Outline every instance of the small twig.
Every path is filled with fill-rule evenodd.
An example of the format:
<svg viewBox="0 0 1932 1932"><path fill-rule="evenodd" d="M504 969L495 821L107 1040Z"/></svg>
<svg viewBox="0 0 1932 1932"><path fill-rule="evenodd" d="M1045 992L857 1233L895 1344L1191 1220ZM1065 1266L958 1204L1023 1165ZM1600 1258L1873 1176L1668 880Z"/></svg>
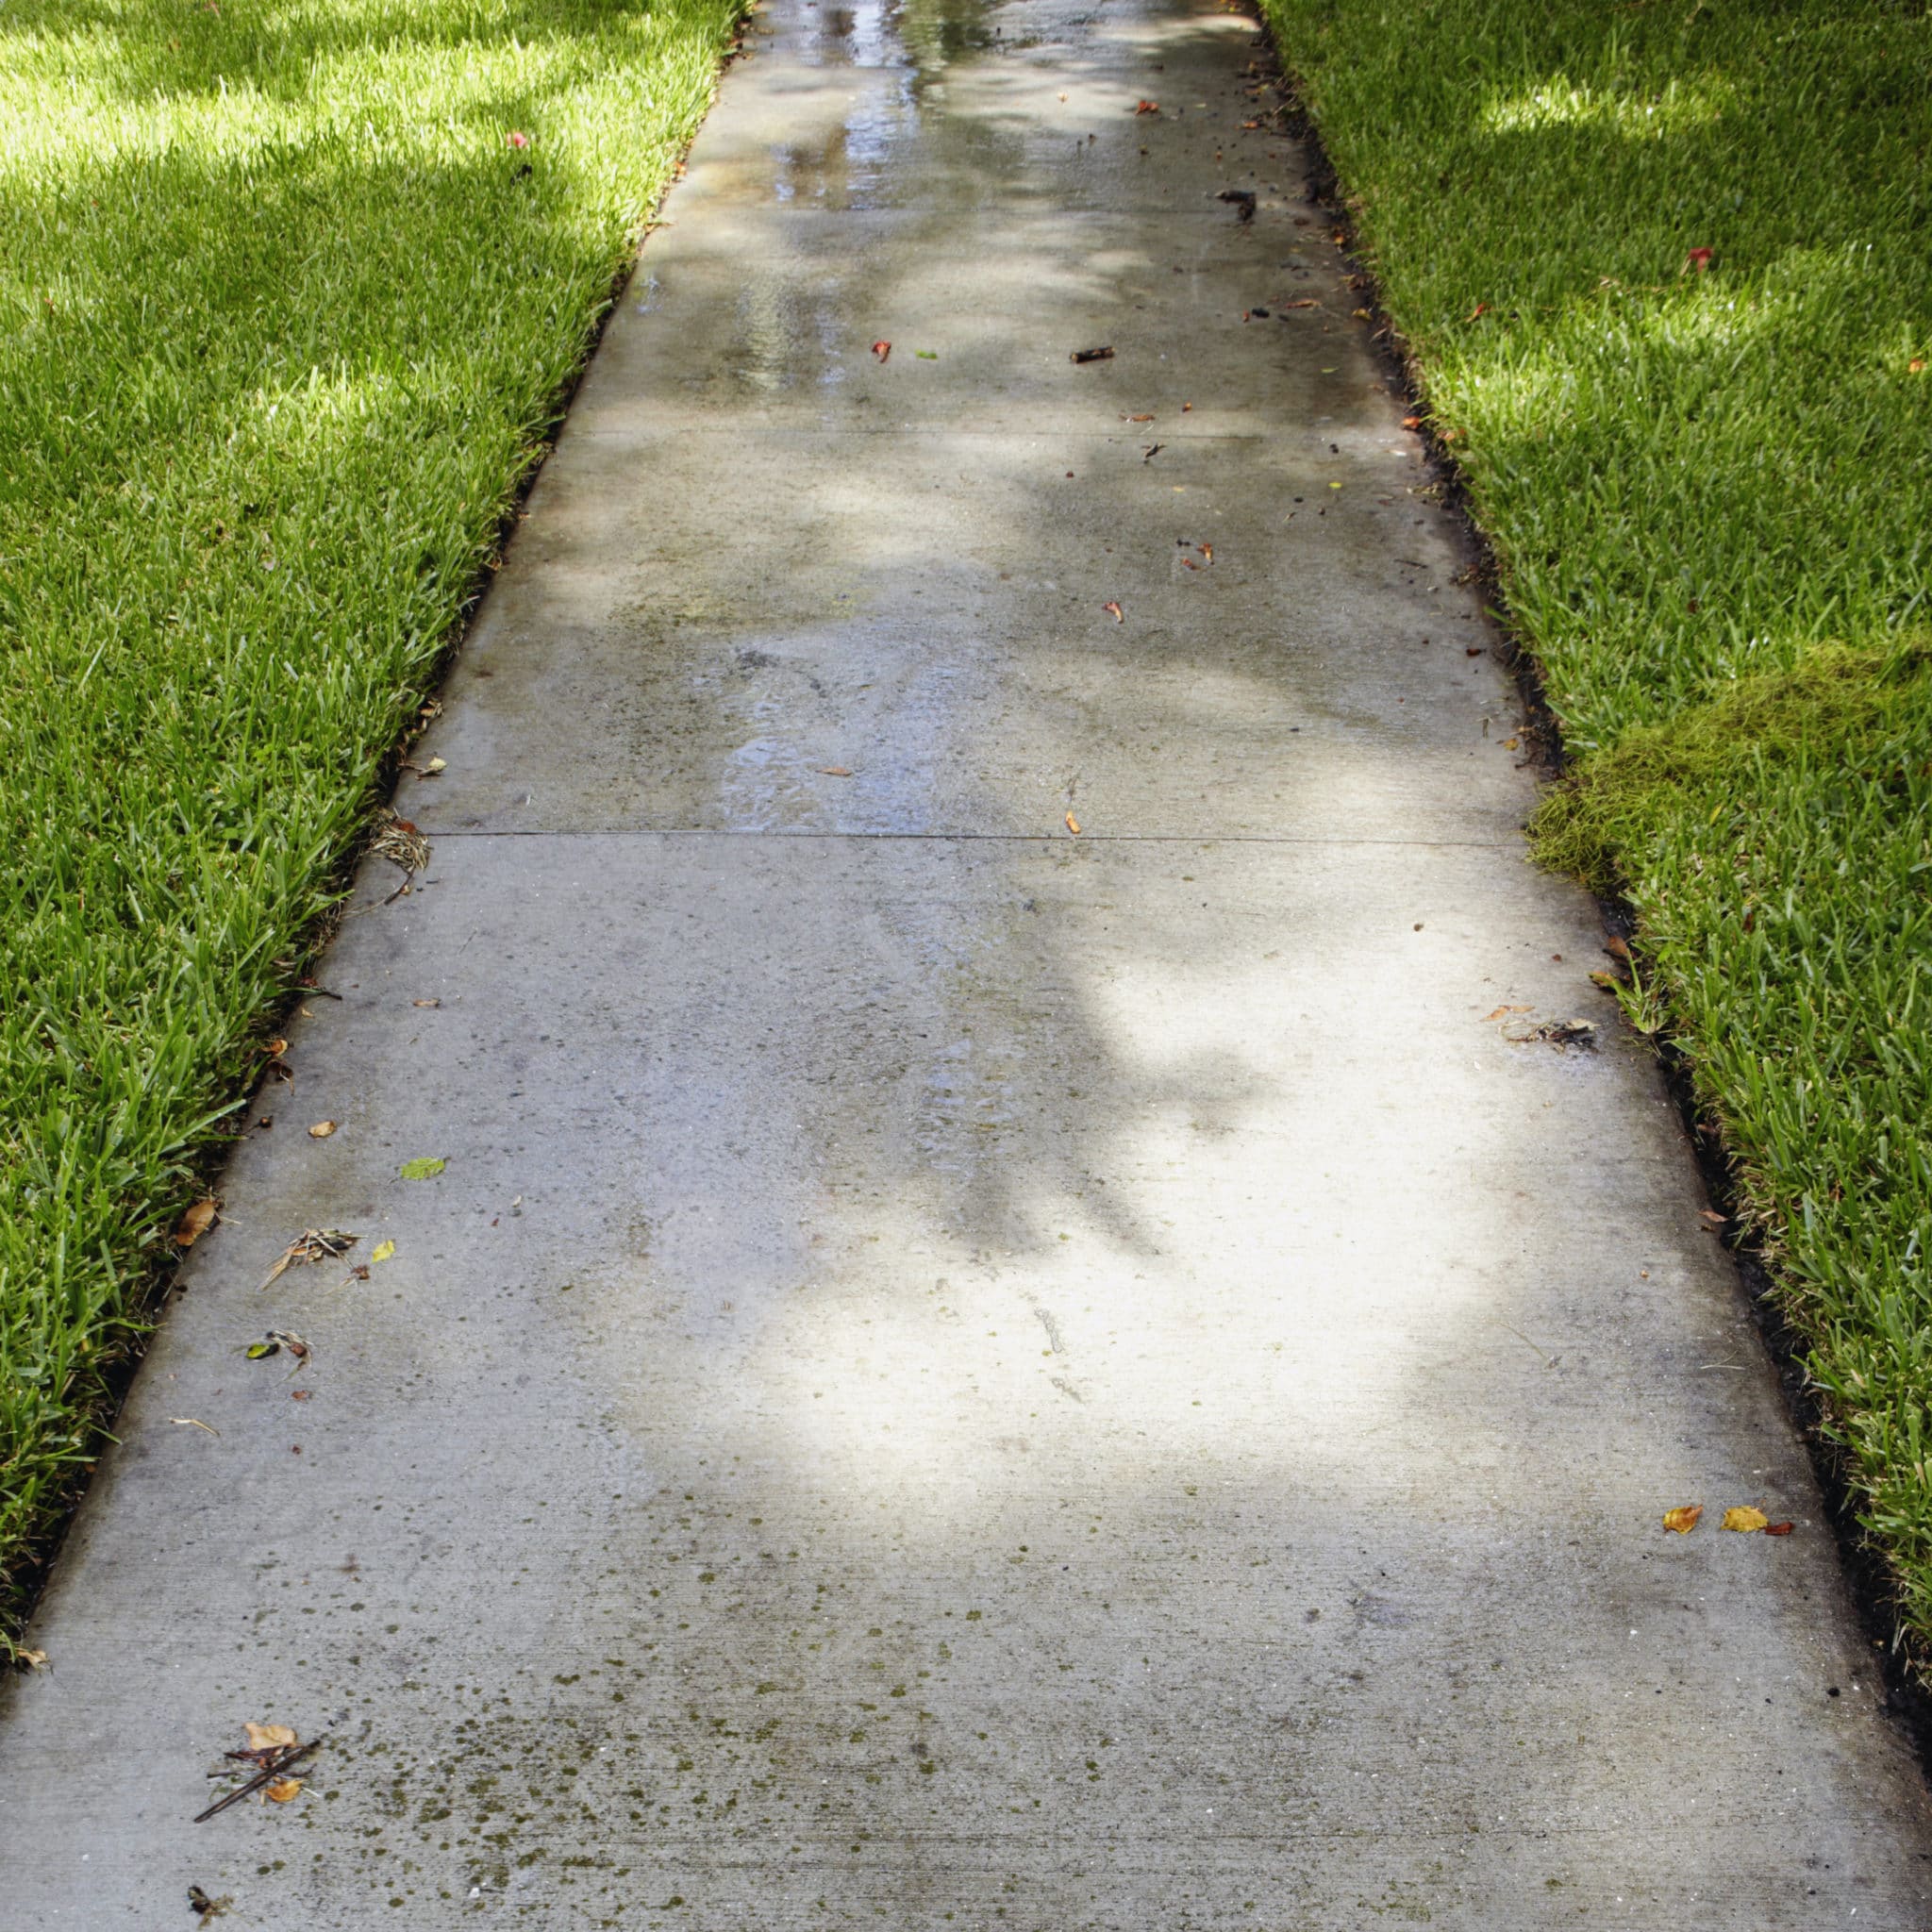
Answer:
<svg viewBox="0 0 1932 1932"><path fill-rule="evenodd" d="M206 1822L228 1807L280 1778L295 1763L317 1750L325 1740L326 1734L308 1742L289 1747L275 1764L264 1769L249 1781L206 1809L192 1821L196 1824Z"/></svg>
<svg viewBox="0 0 1932 1932"><path fill-rule="evenodd" d="M1498 1318L1491 1317L1501 1325L1539 1355L1547 1366L1554 1368L1556 1364L1554 1359L1519 1329L1510 1324Z"/></svg>

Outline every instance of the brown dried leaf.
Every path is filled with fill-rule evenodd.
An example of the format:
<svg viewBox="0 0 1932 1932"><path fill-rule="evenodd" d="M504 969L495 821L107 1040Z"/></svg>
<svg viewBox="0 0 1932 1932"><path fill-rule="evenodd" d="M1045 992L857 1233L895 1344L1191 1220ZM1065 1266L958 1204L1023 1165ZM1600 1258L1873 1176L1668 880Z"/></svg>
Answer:
<svg viewBox="0 0 1932 1932"><path fill-rule="evenodd" d="M1529 1005L1500 1005L1485 1017L1485 1024L1499 1020L1512 1014L1524 1013L1533 1010L1533 1007Z"/></svg>
<svg viewBox="0 0 1932 1932"><path fill-rule="evenodd" d="M320 1140L328 1138L337 1131L338 1123L333 1120L324 1120L313 1124L308 1128L308 1137Z"/></svg>
<svg viewBox="0 0 1932 1932"><path fill-rule="evenodd" d="M249 1749L257 1751L291 1747L298 1742L297 1733L288 1726L277 1724L262 1724L247 1721L244 1724Z"/></svg>
<svg viewBox="0 0 1932 1932"><path fill-rule="evenodd" d="M22 1648L17 1653L18 1659L29 1669L35 1671L42 1671L48 1667L49 1657L46 1652L37 1649Z"/></svg>
<svg viewBox="0 0 1932 1932"><path fill-rule="evenodd" d="M841 765L817 768L822 774L839 777L849 777L853 775L852 770Z"/></svg>
<svg viewBox="0 0 1932 1932"><path fill-rule="evenodd" d="M872 352L877 360L882 363L886 362L890 356L891 344L888 340L880 339L872 343Z"/></svg>
<svg viewBox="0 0 1932 1932"><path fill-rule="evenodd" d="M1700 1218L1707 1227L1714 1230L1723 1228L1727 1225L1727 1218L1723 1214L1712 1209L1707 1208L1700 1211Z"/></svg>
<svg viewBox="0 0 1932 1932"><path fill-rule="evenodd" d="M440 998L413 1000L412 1006L419 1008L438 1008L441 1005Z"/></svg>
<svg viewBox="0 0 1932 1932"><path fill-rule="evenodd" d="M1610 956L1621 960L1629 960L1632 956L1628 943L1620 936L1613 934L1606 940L1603 950Z"/></svg>
<svg viewBox="0 0 1932 1932"><path fill-rule="evenodd" d="M210 1196L192 1204L184 1213L174 1236L175 1244L184 1249L191 1248L214 1222L219 1208L218 1199Z"/></svg>
<svg viewBox="0 0 1932 1932"><path fill-rule="evenodd" d="M1761 1531L1768 1527L1768 1517L1756 1507L1744 1506L1727 1508L1721 1526L1724 1529L1740 1533Z"/></svg>
<svg viewBox="0 0 1932 1932"><path fill-rule="evenodd" d="M1794 1531L1794 1523L1788 1521L1766 1524L1763 1533L1768 1536L1778 1537L1790 1536Z"/></svg>
<svg viewBox="0 0 1932 1932"><path fill-rule="evenodd" d="M1124 613L1121 606L1118 601L1108 600L1102 607L1107 612L1112 616L1116 623L1124 623Z"/></svg>
<svg viewBox="0 0 1932 1932"><path fill-rule="evenodd" d="M1703 1505L1676 1507L1665 1512L1662 1518L1663 1526L1668 1530L1680 1535L1688 1535L1697 1524L1703 1513Z"/></svg>
<svg viewBox="0 0 1932 1932"><path fill-rule="evenodd" d="M1137 103L1134 112L1138 115L1157 114L1159 110L1158 102L1148 99L1141 99Z"/></svg>
<svg viewBox="0 0 1932 1932"><path fill-rule="evenodd" d="M286 1038L277 1037L269 1041L263 1050L266 1057L272 1058L279 1058L287 1053L290 1043Z"/></svg>

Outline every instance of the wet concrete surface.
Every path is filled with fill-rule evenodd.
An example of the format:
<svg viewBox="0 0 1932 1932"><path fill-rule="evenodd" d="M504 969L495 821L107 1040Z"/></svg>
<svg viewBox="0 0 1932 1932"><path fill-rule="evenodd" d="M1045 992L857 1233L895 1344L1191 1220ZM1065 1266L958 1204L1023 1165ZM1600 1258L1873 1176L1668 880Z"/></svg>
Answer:
<svg viewBox="0 0 1932 1932"><path fill-rule="evenodd" d="M1655 1071L1587 981L1603 940L1591 902L1525 864L1516 705L1288 140L1254 129L1252 22L1186 1L878 10L783 4L760 15L582 391L422 752L448 765L398 798L435 847L413 892L372 863L273 1092L138 1385L35 1627L53 1662L0 1704L0 1926L169 1925L197 1883L242 1925L333 1932L403 1924L1103 1928L1923 1926L1932 1838L1916 1762L1885 1714L1814 1489ZM329 1736L301 1796L189 1824L246 1719ZM261 1281L285 1242L311 1226L354 1231L351 1255ZM1599 1051L1517 1043L1535 1022L1586 1014ZM1778 1541L1714 1528L1734 1501L1795 1520ZM308 1369L242 1353L269 1326L308 1339ZM1705 1524L1672 1538L1660 1512L1701 1500Z"/></svg>

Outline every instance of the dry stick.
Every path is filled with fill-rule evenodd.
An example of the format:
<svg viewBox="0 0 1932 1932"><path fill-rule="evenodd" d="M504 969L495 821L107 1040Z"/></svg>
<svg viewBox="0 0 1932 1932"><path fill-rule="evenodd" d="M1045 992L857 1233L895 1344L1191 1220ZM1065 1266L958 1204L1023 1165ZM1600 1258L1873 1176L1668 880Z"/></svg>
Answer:
<svg viewBox="0 0 1932 1932"><path fill-rule="evenodd" d="M263 1770L245 1784L209 1807L192 1821L197 1824L207 1821L238 1802L283 1776L291 1766L314 1752L325 1740L326 1734L308 1743L290 1747L275 1764Z"/></svg>

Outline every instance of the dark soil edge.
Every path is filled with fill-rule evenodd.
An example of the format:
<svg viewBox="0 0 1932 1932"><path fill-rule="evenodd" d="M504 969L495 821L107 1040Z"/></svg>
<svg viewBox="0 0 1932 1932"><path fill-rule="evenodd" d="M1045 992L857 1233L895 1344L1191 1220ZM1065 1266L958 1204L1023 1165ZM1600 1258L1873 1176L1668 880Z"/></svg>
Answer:
<svg viewBox="0 0 1932 1932"><path fill-rule="evenodd" d="M336 934L348 895L379 828L375 813L384 803L393 806L406 758L437 712L430 706L451 672L559 434L570 408L659 217L664 199L684 176L686 158L709 115L708 107L674 164L658 202L640 223L624 261L588 324L576 365L547 402L541 443L515 479L487 551L405 708L396 738L375 770L360 806L360 826L316 886L328 907L289 942L291 980L279 1003L260 1013L254 1037L262 1042L282 1033L303 1002L318 996L312 970ZM23 1641L60 1562L101 1456L117 1443L118 1420L154 1336L182 1287L179 1279L189 1255L165 1237L142 1265L144 1278L127 1291L119 1322L125 1332L87 1422L88 1449L37 1531L14 1552L0 1574L0 1685L8 1663L24 1671ZM218 1180L263 1091L255 1058L235 1071L245 1089L224 1113L242 1117L231 1126L225 1120L184 1165L193 1181L190 1201L218 1193ZM714 84L720 87L740 55L756 0L740 0Z"/></svg>
<svg viewBox="0 0 1932 1932"><path fill-rule="evenodd" d="M1675 1043L1657 1034L1652 1046L1711 1203L1731 1222L1723 1241L1736 1266L1739 1290L1777 1375L1790 1418L1805 1442L1835 1541L1846 1593L1879 1668L1886 1692L1879 1707L1907 1735L1928 1779L1932 1781L1932 1656L1921 1652L1896 1616L1897 1577L1884 1553L1864 1534L1847 1460L1828 1434L1825 1406L1807 1369L1808 1342L1787 1316L1775 1272L1756 1231L1734 1219L1739 1198L1736 1162L1714 1118L1700 1107L1689 1060ZM1496 554L1476 517L1465 480L1430 411L1424 372L1383 304L1376 278L1356 255L1358 229L1296 74L1285 63L1266 17L1252 15L1262 80L1282 95L1274 125L1303 147L1307 201L1328 223L1364 309L1383 376L1424 441L1428 479L1457 527L1484 600L1497 659L1512 676L1524 707L1529 763L1546 783L1562 782L1571 771L1559 722L1549 704L1541 666L1512 628ZM1606 930L1635 947L1638 912L1626 898L1596 892Z"/></svg>

